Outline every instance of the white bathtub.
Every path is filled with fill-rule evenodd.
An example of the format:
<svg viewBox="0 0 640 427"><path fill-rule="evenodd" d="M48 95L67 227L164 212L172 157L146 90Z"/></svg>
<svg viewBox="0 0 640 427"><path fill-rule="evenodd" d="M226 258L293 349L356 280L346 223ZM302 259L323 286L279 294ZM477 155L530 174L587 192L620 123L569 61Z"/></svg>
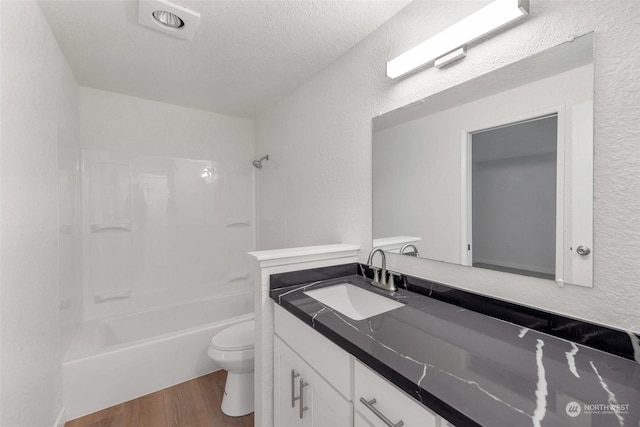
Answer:
<svg viewBox="0 0 640 427"><path fill-rule="evenodd" d="M253 318L253 294L250 292L161 308L107 319L85 322L79 328L66 354L63 364L63 387L65 410L65 417L69 420L133 399L220 369L207 355L207 348L212 337L219 331L233 324Z"/></svg>

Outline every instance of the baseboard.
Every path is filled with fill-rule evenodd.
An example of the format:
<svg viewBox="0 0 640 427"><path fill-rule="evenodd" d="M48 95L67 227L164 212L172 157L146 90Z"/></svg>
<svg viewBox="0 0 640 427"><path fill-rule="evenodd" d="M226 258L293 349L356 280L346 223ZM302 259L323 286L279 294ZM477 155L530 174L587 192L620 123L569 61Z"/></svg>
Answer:
<svg viewBox="0 0 640 427"><path fill-rule="evenodd" d="M54 424L54 427L64 427L64 425L66 422L65 414L65 410L63 406Z"/></svg>

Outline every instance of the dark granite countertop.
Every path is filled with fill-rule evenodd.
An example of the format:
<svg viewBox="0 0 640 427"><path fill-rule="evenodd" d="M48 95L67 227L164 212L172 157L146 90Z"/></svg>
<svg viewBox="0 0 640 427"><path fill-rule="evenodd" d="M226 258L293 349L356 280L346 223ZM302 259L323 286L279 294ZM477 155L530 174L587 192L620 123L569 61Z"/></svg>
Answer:
<svg viewBox="0 0 640 427"><path fill-rule="evenodd" d="M630 360L492 317L403 289L391 295L370 285L370 280L358 274L271 290L271 297L275 302L396 385L412 397L459 427L470 426L501 427L539 426L546 427L587 427L640 426L640 364ZM345 282L352 284L405 303L404 307L360 321L350 319L304 294L305 291Z"/></svg>

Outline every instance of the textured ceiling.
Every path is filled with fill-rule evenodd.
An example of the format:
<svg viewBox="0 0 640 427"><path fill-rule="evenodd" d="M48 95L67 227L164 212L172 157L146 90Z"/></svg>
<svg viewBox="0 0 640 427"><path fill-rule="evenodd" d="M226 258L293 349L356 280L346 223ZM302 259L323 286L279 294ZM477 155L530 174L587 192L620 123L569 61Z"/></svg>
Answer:
<svg viewBox="0 0 640 427"><path fill-rule="evenodd" d="M61 0L41 0L40 5L80 85L226 114L253 117L286 95L336 59L407 4L410 0L359 0L325 1L313 0L277 1L209 1L175 0L177 4L201 13L202 17L193 41L180 40L137 24L138 1L124 0L95 1Z"/></svg>

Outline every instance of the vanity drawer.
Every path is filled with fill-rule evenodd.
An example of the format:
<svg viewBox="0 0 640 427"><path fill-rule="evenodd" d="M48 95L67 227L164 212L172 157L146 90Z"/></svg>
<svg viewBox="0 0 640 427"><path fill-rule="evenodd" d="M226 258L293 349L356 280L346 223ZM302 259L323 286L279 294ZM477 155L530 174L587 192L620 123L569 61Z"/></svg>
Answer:
<svg viewBox="0 0 640 427"><path fill-rule="evenodd" d="M351 355L343 350L309 326L279 306L274 304L274 329L275 333L347 399L351 400L352 389L351 378Z"/></svg>
<svg viewBox="0 0 640 427"><path fill-rule="evenodd" d="M403 421L403 427L437 427L439 417L415 401L405 393L356 360L354 366L354 407L373 427L387 427ZM368 402L375 400L371 408L362 402L361 397ZM390 423L383 422L382 416L386 417ZM379 416L374 412L378 410Z"/></svg>

